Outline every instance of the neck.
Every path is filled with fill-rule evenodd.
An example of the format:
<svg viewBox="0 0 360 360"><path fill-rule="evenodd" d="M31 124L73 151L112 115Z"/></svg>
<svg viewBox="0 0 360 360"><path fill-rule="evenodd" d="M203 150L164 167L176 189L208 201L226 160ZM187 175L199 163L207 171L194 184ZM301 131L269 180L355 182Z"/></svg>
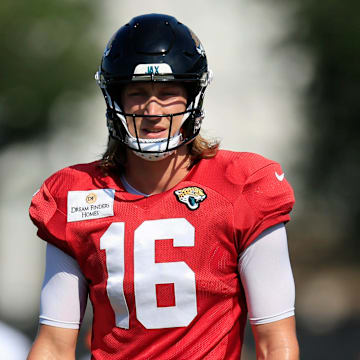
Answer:
<svg viewBox="0 0 360 360"><path fill-rule="evenodd" d="M149 161L141 158L128 149L127 155L127 164L125 168L125 177L129 184L142 193L151 195L160 193L169 190L180 182L189 172L190 158L186 146L178 148L173 154L162 160L156 161Z"/></svg>

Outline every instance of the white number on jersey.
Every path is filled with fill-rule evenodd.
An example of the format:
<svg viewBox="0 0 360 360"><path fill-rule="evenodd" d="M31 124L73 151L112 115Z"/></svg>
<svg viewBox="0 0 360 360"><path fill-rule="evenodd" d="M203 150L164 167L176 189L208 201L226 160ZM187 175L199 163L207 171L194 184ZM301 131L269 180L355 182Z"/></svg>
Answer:
<svg viewBox="0 0 360 360"><path fill-rule="evenodd" d="M173 247L194 247L195 235L195 229L186 219L182 218L171 219L150 220L142 223L134 232L134 275L135 299L137 318L147 329L155 329L187 326L193 320L197 313L195 274L184 261L155 263L155 240L173 239ZM123 289L124 267L124 237L125 223L120 222L111 224L100 240L100 247L106 251L106 261L108 273L107 292L116 317L116 326L127 329L129 328L129 313ZM174 284L175 306L157 307L156 284Z"/></svg>

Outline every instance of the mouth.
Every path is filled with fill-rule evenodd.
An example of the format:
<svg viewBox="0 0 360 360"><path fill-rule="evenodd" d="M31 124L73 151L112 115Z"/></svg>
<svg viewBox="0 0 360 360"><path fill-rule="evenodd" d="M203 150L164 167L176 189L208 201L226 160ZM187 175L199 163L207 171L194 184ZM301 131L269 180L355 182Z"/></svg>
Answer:
<svg viewBox="0 0 360 360"><path fill-rule="evenodd" d="M146 128L141 130L144 138L167 138L168 136L168 129L164 128Z"/></svg>

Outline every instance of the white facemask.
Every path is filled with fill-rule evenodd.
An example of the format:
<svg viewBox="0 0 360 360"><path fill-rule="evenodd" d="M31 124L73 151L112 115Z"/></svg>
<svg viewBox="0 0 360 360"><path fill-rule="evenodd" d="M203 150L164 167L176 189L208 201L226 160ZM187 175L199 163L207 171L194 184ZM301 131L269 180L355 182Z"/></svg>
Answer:
<svg viewBox="0 0 360 360"><path fill-rule="evenodd" d="M167 157L172 154L175 150L166 151L167 148L173 148L179 145L183 139L182 134L178 131L170 139L166 138L147 139L141 138L138 139L130 134L125 116L121 114L122 110L115 101L114 106L118 116L121 120L127 133L125 141L126 145L135 150L141 150L139 151L133 151L136 155L146 160L152 161L156 161L161 160ZM181 122L181 127L185 121L188 117L190 113L185 113Z"/></svg>

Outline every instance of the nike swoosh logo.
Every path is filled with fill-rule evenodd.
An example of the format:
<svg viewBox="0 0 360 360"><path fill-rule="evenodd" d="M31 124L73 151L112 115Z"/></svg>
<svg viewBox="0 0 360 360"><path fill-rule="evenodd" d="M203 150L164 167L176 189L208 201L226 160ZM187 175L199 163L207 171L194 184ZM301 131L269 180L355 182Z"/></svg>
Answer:
<svg viewBox="0 0 360 360"><path fill-rule="evenodd" d="M279 175L275 170L275 175L276 177L280 182L283 181L285 174L283 173Z"/></svg>

